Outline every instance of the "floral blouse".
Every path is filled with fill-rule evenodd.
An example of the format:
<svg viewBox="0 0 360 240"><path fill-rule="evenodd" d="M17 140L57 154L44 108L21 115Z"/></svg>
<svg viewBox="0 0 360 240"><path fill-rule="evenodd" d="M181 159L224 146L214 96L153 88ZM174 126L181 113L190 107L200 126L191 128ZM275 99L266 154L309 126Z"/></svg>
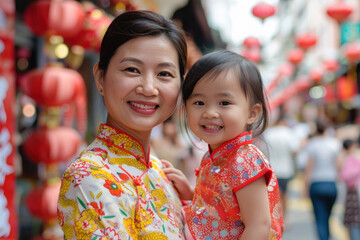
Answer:
<svg viewBox="0 0 360 240"><path fill-rule="evenodd" d="M142 145L134 138L112 127L102 124L99 128L97 139L93 141L67 169L63 175L58 204L58 219L66 239L145 239L184 239L183 227L183 221L181 213L182 204L176 192L161 170L161 162L150 154L149 165L145 161L145 154Z"/></svg>
<svg viewBox="0 0 360 240"><path fill-rule="evenodd" d="M194 196L192 203L184 208L187 225L194 239L240 239L245 227L235 193L240 189L254 181L262 176L266 178L271 218L271 230L269 239L281 239L282 233L283 220L278 183L276 177L264 155L260 151L257 147L252 144L252 136L250 132L246 132L223 144L210 154L206 153L200 165L200 168L197 173L197 181Z"/></svg>

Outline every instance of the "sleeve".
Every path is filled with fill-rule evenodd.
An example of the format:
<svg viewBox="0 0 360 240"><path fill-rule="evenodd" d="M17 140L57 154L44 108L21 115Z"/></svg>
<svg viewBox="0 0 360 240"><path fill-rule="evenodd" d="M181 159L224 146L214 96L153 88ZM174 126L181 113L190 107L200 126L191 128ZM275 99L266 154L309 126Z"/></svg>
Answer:
<svg viewBox="0 0 360 240"><path fill-rule="evenodd" d="M63 176L58 202L58 220L66 239L92 239L95 237L106 237L110 239L130 239L130 234L133 229L133 224L131 211L131 207L127 206L122 206L122 202L118 200L114 201L119 196L124 193L124 191L120 181L110 174L88 161L83 159L79 159L68 167Z"/></svg>
<svg viewBox="0 0 360 240"><path fill-rule="evenodd" d="M273 172L268 162L265 158L263 154L259 154L256 150L248 150L237 153L239 154L236 157L231 159L231 171L232 176L229 176L231 186L233 187L233 191L236 192L240 189L256 180L265 175L267 185L269 184L272 176Z"/></svg>

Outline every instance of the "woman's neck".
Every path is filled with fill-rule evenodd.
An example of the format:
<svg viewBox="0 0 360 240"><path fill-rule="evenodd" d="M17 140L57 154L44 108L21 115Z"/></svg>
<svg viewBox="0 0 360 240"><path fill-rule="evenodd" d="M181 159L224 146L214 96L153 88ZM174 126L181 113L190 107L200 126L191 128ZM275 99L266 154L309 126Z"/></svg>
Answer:
<svg viewBox="0 0 360 240"><path fill-rule="evenodd" d="M121 125L108 120L106 123L109 126L117 129L131 136L137 140L142 146L143 147L146 160L146 162L148 162L148 158L150 146L150 141L151 131L137 131L131 128L127 128Z"/></svg>

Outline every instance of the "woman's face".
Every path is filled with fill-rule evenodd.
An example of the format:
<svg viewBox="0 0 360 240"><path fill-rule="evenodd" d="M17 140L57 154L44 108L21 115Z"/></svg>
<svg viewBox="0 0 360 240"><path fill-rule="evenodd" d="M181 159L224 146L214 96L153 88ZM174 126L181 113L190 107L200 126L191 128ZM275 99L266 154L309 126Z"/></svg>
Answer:
<svg viewBox="0 0 360 240"><path fill-rule="evenodd" d="M110 61L105 77L102 73L95 65L94 69L94 73L99 91L104 98L105 105L108 111L107 124L124 131L135 137L141 138L145 134L150 134L153 127L161 123L171 115L175 109L180 88L180 78L178 56L176 50L168 38L164 36L148 36L130 40L119 47Z"/></svg>

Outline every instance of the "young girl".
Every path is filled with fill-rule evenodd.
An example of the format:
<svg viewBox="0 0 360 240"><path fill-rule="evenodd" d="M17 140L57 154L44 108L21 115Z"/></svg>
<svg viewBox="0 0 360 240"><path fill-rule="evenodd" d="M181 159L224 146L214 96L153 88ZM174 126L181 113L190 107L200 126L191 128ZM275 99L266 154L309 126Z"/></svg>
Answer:
<svg viewBox="0 0 360 240"><path fill-rule="evenodd" d="M268 115L261 76L256 67L250 62L238 54L228 51L218 51L204 56L195 63L188 73L182 87L182 94L187 117L188 126L193 133L208 144L209 150L203 158L197 173L197 182L194 192L182 173L164 161L166 168L162 170L172 182L183 200L192 200L192 203L184 208L187 239L253 239L257 240L266 239L281 239L283 230L283 221L278 184L276 177L263 153L253 143L253 137L259 136L266 128Z"/></svg>

